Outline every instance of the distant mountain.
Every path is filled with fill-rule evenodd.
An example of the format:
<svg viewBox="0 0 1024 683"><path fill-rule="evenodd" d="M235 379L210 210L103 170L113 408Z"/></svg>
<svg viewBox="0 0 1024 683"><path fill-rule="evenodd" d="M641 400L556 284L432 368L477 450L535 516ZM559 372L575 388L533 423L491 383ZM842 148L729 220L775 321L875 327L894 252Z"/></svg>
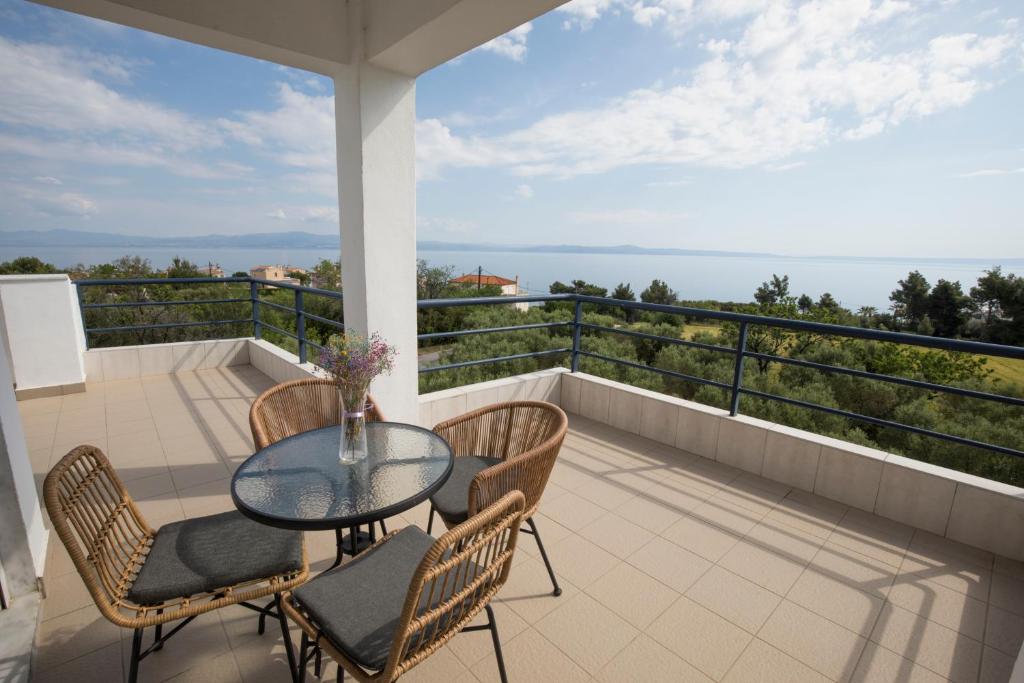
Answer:
<svg viewBox="0 0 1024 683"><path fill-rule="evenodd" d="M232 235L217 235L157 237L57 229L45 231L0 231L0 247L102 247L128 249L163 248L199 249L206 248L257 249L339 249L341 239L336 235L326 235L297 231ZM628 244L612 246L506 244L449 242L425 240L417 243L419 251L583 254L737 257L751 257L821 261L836 260L846 261L940 263L955 262L986 266L994 264L1013 265L1024 263L1024 258L1003 256L998 258L920 257L865 257L838 255L789 256L760 252L751 252L642 247Z"/></svg>
<svg viewBox="0 0 1024 683"><path fill-rule="evenodd" d="M340 242L338 235L321 235L298 231L236 235L218 235L157 237L103 233L59 229L44 231L0 231L0 246L49 247L187 248L280 248L306 249L339 248Z"/></svg>

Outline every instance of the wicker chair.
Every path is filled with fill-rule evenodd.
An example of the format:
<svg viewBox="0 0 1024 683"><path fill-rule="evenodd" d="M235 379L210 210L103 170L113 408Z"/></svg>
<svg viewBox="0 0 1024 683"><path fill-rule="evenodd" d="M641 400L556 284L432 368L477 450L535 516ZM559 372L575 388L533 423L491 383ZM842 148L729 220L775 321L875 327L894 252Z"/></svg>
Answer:
<svg viewBox="0 0 1024 683"><path fill-rule="evenodd" d="M449 528L472 516L510 491L522 490L526 501L524 516L529 528L521 531L531 534L535 539L553 585L553 593L556 597L562 593L533 518L568 428L568 418L560 408L550 403L537 401L517 401L490 405L436 425L433 430L448 441L456 457L453 472L442 488L432 497L427 533L431 533L435 511Z"/></svg>
<svg viewBox="0 0 1024 683"><path fill-rule="evenodd" d="M263 526L235 512L177 522L153 530L144 519L105 455L96 447L83 445L66 454L47 475L43 489L45 505L52 524L100 612L115 625L134 630L129 681L137 680L139 661L155 651L196 616L225 606L237 604L259 612L259 634L264 632L266 616L276 616L287 639L287 623L280 607L282 593L303 583L309 574L302 534ZM144 628L155 626L154 643L144 651L141 647ZM272 595L277 611L248 602ZM164 636L163 624L183 620Z"/></svg>
<svg viewBox="0 0 1024 683"><path fill-rule="evenodd" d="M508 578L526 500L521 492L513 491L436 540L413 525L391 533L348 564L321 575L281 599L283 611L302 629L298 681L305 681L306 664L320 648L339 664L339 682L347 670L360 683L376 682L389 683L418 665L461 631L490 630L501 680L507 680L494 613L489 603ZM488 615L487 625L466 626L483 609Z"/></svg>
<svg viewBox="0 0 1024 683"><path fill-rule="evenodd" d="M262 393L252 404L249 419L255 447L261 449L295 434L339 424L340 415L338 395L332 380L321 378L309 378L281 383ZM385 421L383 414L371 395L368 399L367 421Z"/></svg>

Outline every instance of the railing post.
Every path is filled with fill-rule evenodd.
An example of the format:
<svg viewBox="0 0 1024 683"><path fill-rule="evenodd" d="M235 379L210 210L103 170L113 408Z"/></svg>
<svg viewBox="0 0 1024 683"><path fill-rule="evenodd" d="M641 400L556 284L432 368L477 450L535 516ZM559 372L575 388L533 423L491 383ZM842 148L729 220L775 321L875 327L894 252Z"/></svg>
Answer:
<svg viewBox="0 0 1024 683"><path fill-rule="evenodd" d="M295 297L296 331L298 339L298 348L299 362L303 364L307 362L307 346L305 332L305 320L303 304L303 291L296 289L294 293Z"/></svg>
<svg viewBox="0 0 1024 683"><path fill-rule="evenodd" d="M571 358L571 372L576 373L578 370L580 350L581 325L582 319L582 301L576 300L574 310L573 333L573 342Z"/></svg>
<svg viewBox="0 0 1024 683"><path fill-rule="evenodd" d="M738 412L742 381L744 361L747 341L748 322L741 322L739 329L739 337L737 343L734 370L734 376L731 390L730 411L730 416L736 416Z"/></svg>
<svg viewBox="0 0 1024 683"><path fill-rule="evenodd" d="M86 318L86 312L84 298L84 289L82 286L73 283L76 290L77 298L79 306L84 338L84 347L87 351L89 347L88 324Z"/></svg>
<svg viewBox="0 0 1024 683"><path fill-rule="evenodd" d="M255 339L261 339L262 335L262 327L260 321L259 294L258 288L259 286L256 282L250 281L250 291L252 307L253 335Z"/></svg>

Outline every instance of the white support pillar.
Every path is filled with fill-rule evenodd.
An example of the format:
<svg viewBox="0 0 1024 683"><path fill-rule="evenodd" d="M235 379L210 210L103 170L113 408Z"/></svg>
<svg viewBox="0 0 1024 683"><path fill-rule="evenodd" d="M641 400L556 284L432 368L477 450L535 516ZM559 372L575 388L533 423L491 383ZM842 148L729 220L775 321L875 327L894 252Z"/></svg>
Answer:
<svg viewBox="0 0 1024 683"><path fill-rule="evenodd" d="M415 160L415 79L363 63L350 66L342 65L334 76L344 309L345 325L361 333L379 332L387 342L396 346L399 354L393 373L374 382L372 390L388 419L413 423L418 420L417 325L415 266L416 253Z"/></svg>

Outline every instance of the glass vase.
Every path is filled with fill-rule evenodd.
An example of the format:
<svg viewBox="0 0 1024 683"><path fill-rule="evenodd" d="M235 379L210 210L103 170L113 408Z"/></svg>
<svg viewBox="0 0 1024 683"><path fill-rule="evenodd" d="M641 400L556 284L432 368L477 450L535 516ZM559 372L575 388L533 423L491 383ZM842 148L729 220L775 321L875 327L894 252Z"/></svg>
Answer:
<svg viewBox="0 0 1024 683"><path fill-rule="evenodd" d="M366 433L366 408L368 388L364 387L338 387L341 432L339 448L339 460L343 463L354 463L365 459L368 453Z"/></svg>

